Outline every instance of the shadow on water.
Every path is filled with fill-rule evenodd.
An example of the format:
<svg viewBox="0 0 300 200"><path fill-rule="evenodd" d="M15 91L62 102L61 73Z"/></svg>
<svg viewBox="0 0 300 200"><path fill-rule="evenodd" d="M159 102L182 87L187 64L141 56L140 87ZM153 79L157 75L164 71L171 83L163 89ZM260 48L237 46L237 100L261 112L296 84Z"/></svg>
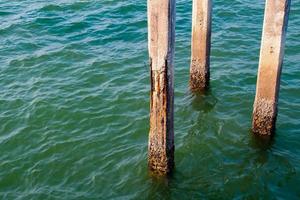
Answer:
<svg viewBox="0 0 300 200"><path fill-rule="evenodd" d="M257 151L256 154L254 161L257 163L264 165L264 164L268 163L269 158L271 154L270 155L270 150L271 150L274 143L274 137L270 136L263 136L257 135L252 132L252 130L250 130L250 146Z"/></svg>
<svg viewBox="0 0 300 200"><path fill-rule="evenodd" d="M158 175L150 171L149 172L149 176L151 180L151 185L149 191L149 192L146 198L149 199L171 199L172 196L171 193L170 185L172 181L174 173L175 169L171 174L164 176Z"/></svg>
<svg viewBox="0 0 300 200"><path fill-rule="evenodd" d="M253 133L250 129L251 138L250 143L252 147L259 150L266 151L271 149L275 141L275 137L273 136L262 136L254 134Z"/></svg>
<svg viewBox="0 0 300 200"><path fill-rule="evenodd" d="M201 92L195 93L191 93L190 96L192 99L192 100L191 104L193 109L197 111L202 111L205 113L207 113L211 111L215 106L218 101L216 97L212 94L211 90L209 88L209 90Z"/></svg>

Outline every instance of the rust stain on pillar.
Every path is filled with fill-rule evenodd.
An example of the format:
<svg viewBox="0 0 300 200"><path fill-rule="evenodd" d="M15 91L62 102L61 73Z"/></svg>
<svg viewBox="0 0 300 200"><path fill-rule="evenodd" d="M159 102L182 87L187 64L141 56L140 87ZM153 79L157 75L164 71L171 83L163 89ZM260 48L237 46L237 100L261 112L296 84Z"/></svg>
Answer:
<svg viewBox="0 0 300 200"><path fill-rule="evenodd" d="M257 82L256 95L254 105L252 129L254 133L261 135L270 135L274 134L277 115L277 110L278 96L280 84L280 79L283 59L285 39L288 21L288 17L290 6L290 0L266 0L264 21L259 65Z"/></svg>
<svg viewBox="0 0 300 200"><path fill-rule="evenodd" d="M174 93L173 78L173 61L174 53L175 31L175 0L148 0L148 44L150 61L151 81L150 104L150 127L148 149L148 165L151 170L158 174L169 174L172 170L174 166L174 141L173 118Z"/></svg>
<svg viewBox="0 0 300 200"><path fill-rule="evenodd" d="M190 75L190 87L191 91L195 92L200 91L207 89L209 85L210 71L210 60L211 38L211 24L212 0L193 0L192 28L191 58Z"/></svg>

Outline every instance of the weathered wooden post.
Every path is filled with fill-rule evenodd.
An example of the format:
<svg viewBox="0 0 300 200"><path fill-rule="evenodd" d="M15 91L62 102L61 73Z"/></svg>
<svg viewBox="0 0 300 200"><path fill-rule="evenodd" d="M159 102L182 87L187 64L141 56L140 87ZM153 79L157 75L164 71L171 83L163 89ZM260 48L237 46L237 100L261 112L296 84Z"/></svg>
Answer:
<svg viewBox="0 0 300 200"><path fill-rule="evenodd" d="M253 121L252 128L254 133L261 135L271 135L274 133L277 114L277 106L280 83L280 78L283 59L284 51L285 37L287 28L289 11L291 0L266 0L264 22L260 55L260 57L255 102L254 101Z"/></svg>
<svg viewBox="0 0 300 200"><path fill-rule="evenodd" d="M212 0L193 0L192 28L191 56L190 77L190 89L195 92L204 90L208 87L209 83L210 73L210 59L211 37L211 26L212 4Z"/></svg>
<svg viewBox="0 0 300 200"><path fill-rule="evenodd" d="M173 64L175 35L175 0L148 0L148 42L151 72L150 115L150 126L148 150L148 165L151 170L159 174L167 174L171 172L174 166L174 142L173 119L174 90L173 83Z"/></svg>

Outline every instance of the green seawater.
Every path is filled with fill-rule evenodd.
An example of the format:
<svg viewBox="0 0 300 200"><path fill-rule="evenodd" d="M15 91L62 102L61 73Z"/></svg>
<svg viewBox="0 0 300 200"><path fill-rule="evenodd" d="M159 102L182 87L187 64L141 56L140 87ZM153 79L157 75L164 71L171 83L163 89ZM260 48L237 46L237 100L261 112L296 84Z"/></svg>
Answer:
<svg viewBox="0 0 300 200"><path fill-rule="evenodd" d="M211 85L208 93L196 96L191 94L188 88L191 32L191 0L177 0L175 72L175 157L176 167L173 175L167 178L157 178L150 176L147 167L147 151L149 124L149 93L150 89L147 44L147 29L146 0L55 0L51 1L37 0L0 0L0 200L52 199L242 199L300 199L300 0L292 0L282 75L276 136L270 142L254 137L251 133L251 117L254 98L264 9L264 0L214 0L212 30Z"/></svg>

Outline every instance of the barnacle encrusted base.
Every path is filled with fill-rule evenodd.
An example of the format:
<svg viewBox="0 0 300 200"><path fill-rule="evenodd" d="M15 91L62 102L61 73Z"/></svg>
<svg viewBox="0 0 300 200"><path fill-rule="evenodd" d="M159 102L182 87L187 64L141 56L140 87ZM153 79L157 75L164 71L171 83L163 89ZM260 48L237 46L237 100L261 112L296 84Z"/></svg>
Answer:
<svg viewBox="0 0 300 200"><path fill-rule="evenodd" d="M276 121L277 115L277 110L276 105L277 104L272 101L264 99L257 99L255 102L254 106L253 117L252 131L256 134L261 135L266 135L270 136L274 134Z"/></svg>
<svg viewBox="0 0 300 200"><path fill-rule="evenodd" d="M205 65L204 67L198 59L193 59L191 63L190 78L190 88L192 92L195 92L202 91L208 88L209 84L209 70L208 70Z"/></svg>

